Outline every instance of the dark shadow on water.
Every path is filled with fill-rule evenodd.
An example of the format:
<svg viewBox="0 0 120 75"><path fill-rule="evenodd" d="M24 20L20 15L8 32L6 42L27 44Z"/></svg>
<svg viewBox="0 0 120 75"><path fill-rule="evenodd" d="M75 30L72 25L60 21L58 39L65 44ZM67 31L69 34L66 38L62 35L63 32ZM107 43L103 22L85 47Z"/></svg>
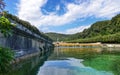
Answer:
<svg viewBox="0 0 120 75"><path fill-rule="evenodd" d="M41 56L41 54L37 56L35 56L26 60L24 60L20 62L13 65L12 66L11 70L9 71L11 72L3 75L36 75L38 71L40 66L42 66L49 56L52 54L53 50L50 51L43 54L45 55L42 54Z"/></svg>

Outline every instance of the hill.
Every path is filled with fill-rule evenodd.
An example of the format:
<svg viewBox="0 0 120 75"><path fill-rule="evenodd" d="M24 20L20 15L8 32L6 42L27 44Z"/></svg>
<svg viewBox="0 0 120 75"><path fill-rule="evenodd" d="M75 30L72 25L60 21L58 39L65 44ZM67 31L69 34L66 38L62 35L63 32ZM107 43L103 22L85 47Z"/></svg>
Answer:
<svg viewBox="0 0 120 75"><path fill-rule="evenodd" d="M69 36L71 35L57 33L51 33L53 32L49 33L45 33L46 35L50 37L53 41L67 41Z"/></svg>
<svg viewBox="0 0 120 75"><path fill-rule="evenodd" d="M111 43L114 42L114 43L117 41L113 41L111 40L118 38L116 37L120 37L116 35L120 34L120 14L119 14L117 15L110 20L101 21L95 22L97 23L92 24L90 28L86 29L82 32L70 35L61 34L53 33L47 33L48 36L54 40L56 40L56 38L60 38L60 41L64 41L75 42L84 42L85 40L85 38L86 40L87 38L86 43L89 38L89 40L93 40L95 41L91 41L89 42L105 42L103 41L106 37L110 36L108 37L112 36L113 39L111 39L107 38L107 39L108 39L110 40L105 41L106 42L111 41ZM101 39L99 37L103 38L104 39L101 41L101 40L96 41L92 38L99 39ZM120 39L116 39L119 40L120 40ZM82 40L84 39L84 41Z"/></svg>

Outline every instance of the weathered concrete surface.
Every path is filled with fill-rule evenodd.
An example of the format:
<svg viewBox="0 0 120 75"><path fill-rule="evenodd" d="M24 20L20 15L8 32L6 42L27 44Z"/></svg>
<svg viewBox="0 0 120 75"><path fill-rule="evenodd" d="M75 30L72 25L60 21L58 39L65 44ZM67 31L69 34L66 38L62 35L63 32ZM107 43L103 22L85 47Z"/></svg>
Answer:
<svg viewBox="0 0 120 75"><path fill-rule="evenodd" d="M17 23L16 27L15 27L12 29L13 31L12 35L8 37L4 37L0 32L0 46L6 47L10 48L15 51L16 55L15 53L15 57L18 57L29 54L36 52L41 52L46 50L50 50L48 49L53 46L52 41L45 38L44 37L43 35L39 35L33 32L22 25L21 25Z"/></svg>
<svg viewBox="0 0 120 75"><path fill-rule="evenodd" d="M15 57L19 57L29 54L37 52L45 52L46 50L50 50L48 49L53 45L49 43L42 40L40 40L33 38L28 37L20 35L14 34L12 36L5 38L1 33L0 36L0 46L6 47L10 48L15 51Z"/></svg>
<svg viewBox="0 0 120 75"><path fill-rule="evenodd" d="M47 45L44 45L49 43L42 41L44 42L40 42L43 40L38 40L36 39L23 36L15 34L14 34L11 36L6 38L4 37L0 34L0 45L6 47L8 47L14 50L29 50L34 49L35 50L39 50L39 47L43 48L43 47Z"/></svg>

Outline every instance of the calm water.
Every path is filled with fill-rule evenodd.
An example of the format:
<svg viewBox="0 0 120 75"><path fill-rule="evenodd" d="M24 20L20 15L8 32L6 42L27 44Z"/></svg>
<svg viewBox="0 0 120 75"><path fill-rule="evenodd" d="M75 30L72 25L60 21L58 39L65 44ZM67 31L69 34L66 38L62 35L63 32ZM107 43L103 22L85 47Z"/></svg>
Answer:
<svg viewBox="0 0 120 75"><path fill-rule="evenodd" d="M49 53L38 56L37 56L26 61L21 62L19 65L17 64L13 67L15 67L15 68L14 72L9 73L9 75L120 75L120 49L114 48L109 48L91 47L74 48L72 47L56 47L54 51L55 52L49 52ZM18 69L16 70L16 65Z"/></svg>

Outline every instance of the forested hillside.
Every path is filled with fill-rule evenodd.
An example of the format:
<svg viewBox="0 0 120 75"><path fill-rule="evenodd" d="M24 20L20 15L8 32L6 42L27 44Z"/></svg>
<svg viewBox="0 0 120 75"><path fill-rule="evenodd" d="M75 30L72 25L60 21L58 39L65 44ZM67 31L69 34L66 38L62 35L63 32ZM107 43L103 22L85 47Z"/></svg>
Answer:
<svg viewBox="0 0 120 75"><path fill-rule="evenodd" d="M46 33L46 35L50 37L53 41L67 41L69 36L71 35L62 34L54 33L50 32L52 33Z"/></svg>
<svg viewBox="0 0 120 75"><path fill-rule="evenodd" d="M65 41L74 42L109 42L113 43L117 42L118 39L119 42L120 38L119 40L120 28L120 14L117 15L110 20L101 21L95 22L97 23L92 24L90 28L86 29L82 32L70 35L66 35L62 34L63 35L59 34L55 33L55 35L53 32L51 36L51 33L47 33L48 37L49 35L54 41L56 36L57 37L60 38L60 41ZM104 40L98 40L96 39L101 39L101 38ZM117 40L115 40L116 38ZM111 37L113 38L110 38ZM106 38L106 41L105 40ZM113 41L114 40L116 41Z"/></svg>

